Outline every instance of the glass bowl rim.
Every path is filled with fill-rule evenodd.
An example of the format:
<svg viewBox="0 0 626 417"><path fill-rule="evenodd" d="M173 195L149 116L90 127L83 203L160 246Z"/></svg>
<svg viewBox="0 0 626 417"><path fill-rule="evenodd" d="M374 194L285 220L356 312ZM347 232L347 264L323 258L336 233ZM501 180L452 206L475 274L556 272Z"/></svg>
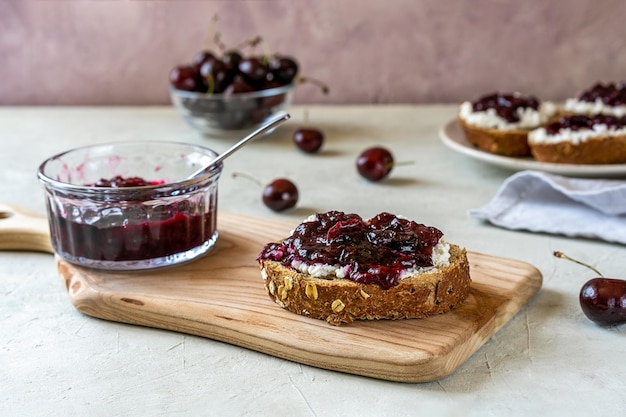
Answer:
<svg viewBox="0 0 626 417"><path fill-rule="evenodd" d="M37 176L42 184L55 190L96 195L108 194L113 195L123 195L139 191L146 192L163 192L175 189L183 189L196 187L209 180L217 179L221 173L223 166L222 162L218 163L206 173L192 178L186 178L161 184L126 187L98 187L87 185L72 184L54 179L44 174L44 170L47 164L59 159L65 155L74 152L119 145L147 145L152 144L184 146L213 156L214 158L218 156L217 152L207 147L201 145L189 143L172 141L150 141L128 141L100 143L76 147L56 154L45 159L39 166L37 172Z"/></svg>
<svg viewBox="0 0 626 417"><path fill-rule="evenodd" d="M277 87L249 92L228 94L222 93L218 93L210 94L177 89L170 85L168 87L170 94L178 96L183 98L190 99L213 101L242 100L268 97L277 95L291 91L295 88L297 82L290 82L292 83Z"/></svg>

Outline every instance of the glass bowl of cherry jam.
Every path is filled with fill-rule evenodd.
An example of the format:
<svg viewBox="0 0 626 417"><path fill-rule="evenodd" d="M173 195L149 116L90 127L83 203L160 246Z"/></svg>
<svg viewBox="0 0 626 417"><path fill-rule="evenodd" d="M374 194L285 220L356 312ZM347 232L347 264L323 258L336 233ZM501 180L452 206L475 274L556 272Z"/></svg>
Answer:
<svg viewBox="0 0 626 417"><path fill-rule="evenodd" d="M172 142L127 142L95 145L70 150L47 159L39 166L38 177L44 188L52 244L56 254L69 262L92 268L112 270L141 270L174 265L195 259L209 252L218 239L217 215L218 180L222 170L222 163L218 164L207 173L190 179L191 174L210 163L218 154L202 146Z"/></svg>
<svg viewBox="0 0 626 417"><path fill-rule="evenodd" d="M295 87L295 83L286 85L254 91L229 93L229 92L210 94L176 89L170 86L169 91L171 100L174 106L180 113L185 121L200 133L207 136L230 137L241 136L242 131L248 131L259 127L280 111L286 111L292 103Z"/></svg>

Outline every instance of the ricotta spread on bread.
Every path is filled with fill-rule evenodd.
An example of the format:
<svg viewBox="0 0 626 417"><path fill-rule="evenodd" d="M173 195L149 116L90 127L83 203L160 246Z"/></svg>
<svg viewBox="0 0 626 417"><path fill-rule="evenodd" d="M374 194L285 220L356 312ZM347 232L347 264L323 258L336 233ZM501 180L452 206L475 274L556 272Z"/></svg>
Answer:
<svg viewBox="0 0 626 417"><path fill-rule="evenodd" d="M588 115L599 114L610 115L618 117L626 116L626 105L618 105L614 106L605 104L601 98L598 98L591 102L587 101L582 101L575 98L571 98L566 100L564 107L564 111L579 114L590 114Z"/></svg>
<svg viewBox="0 0 626 417"><path fill-rule="evenodd" d="M536 143L542 143L546 144L562 142L567 142L576 145L594 138L606 138L626 135L626 127L621 127L609 126L605 124L596 124L588 128L574 130L570 128L566 128L560 129L556 134L549 134L545 128L539 128L529 132L529 142Z"/></svg>
<svg viewBox="0 0 626 417"><path fill-rule="evenodd" d="M521 129L526 130L535 128L547 122L556 112L556 106L550 102L542 102L537 110L529 107L519 107L515 110L519 121L511 122L499 116L494 108L489 108L483 111L474 111L472 102L466 101L460 104L459 115L463 120L472 125L488 129L513 130Z"/></svg>

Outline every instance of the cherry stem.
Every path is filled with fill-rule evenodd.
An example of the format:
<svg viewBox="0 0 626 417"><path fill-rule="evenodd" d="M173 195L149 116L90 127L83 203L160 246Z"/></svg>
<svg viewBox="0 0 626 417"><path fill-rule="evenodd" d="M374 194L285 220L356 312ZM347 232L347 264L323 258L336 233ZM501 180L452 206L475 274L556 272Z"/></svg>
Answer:
<svg viewBox="0 0 626 417"><path fill-rule="evenodd" d="M404 165L411 165L415 164L415 161L401 161L399 162L393 162L388 165L391 167L396 167Z"/></svg>
<svg viewBox="0 0 626 417"><path fill-rule="evenodd" d="M226 49L226 45L222 42L221 38L221 34L220 32L216 32L213 41L214 43L220 51L220 52L224 53L224 52Z"/></svg>
<svg viewBox="0 0 626 417"><path fill-rule="evenodd" d="M206 78L208 85L207 95L212 95L215 89L215 80L212 74L208 74Z"/></svg>
<svg viewBox="0 0 626 417"><path fill-rule="evenodd" d="M213 41L214 43L218 35L216 33L214 36L215 26L216 22L220 19L219 18L217 14L218 13L214 14L209 22L208 28L205 40L205 43L207 50L211 45Z"/></svg>
<svg viewBox="0 0 626 417"><path fill-rule="evenodd" d="M309 113L308 109L304 109L303 114L303 125L307 126L309 122Z"/></svg>
<svg viewBox="0 0 626 417"><path fill-rule="evenodd" d="M301 76L297 78L297 82L300 83L306 83L308 82L316 85L321 89L323 94L328 94L330 90L329 89L325 84L318 80L313 78Z"/></svg>
<svg viewBox="0 0 626 417"><path fill-rule="evenodd" d="M236 50L240 50L247 46L253 48L263 41L262 37L261 36L257 36L255 37L247 40L241 43L234 48Z"/></svg>
<svg viewBox="0 0 626 417"><path fill-rule="evenodd" d="M270 61L271 55L271 50L267 41L263 40L260 42L263 50L264 51L263 64L268 65Z"/></svg>
<svg viewBox="0 0 626 417"><path fill-rule="evenodd" d="M232 178L236 178L235 179L239 177L245 178L250 181L256 184L260 187L263 187L263 185L260 181L248 174L243 173L239 173L235 172L236 173L232 173Z"/></svg>
<svg viewBox="0 0 626 417"><path fill-rule="evenodd" d="M387 168L395 167L398 166L402 166L411 165L415 164L415 161L402 161L398 162L393 162L386 164Z"/></svg>
<svg viewBox="0 0 626 417"><path fill-rule="evenodd" d="M572 258L571 258L565 254L559 251L554 251L553 255L559 258L566 259L573 262L586 267L590 269L596 273L602 278L604 278L603 274L601 273L595 268L590 265L587 264Z"/></svg>

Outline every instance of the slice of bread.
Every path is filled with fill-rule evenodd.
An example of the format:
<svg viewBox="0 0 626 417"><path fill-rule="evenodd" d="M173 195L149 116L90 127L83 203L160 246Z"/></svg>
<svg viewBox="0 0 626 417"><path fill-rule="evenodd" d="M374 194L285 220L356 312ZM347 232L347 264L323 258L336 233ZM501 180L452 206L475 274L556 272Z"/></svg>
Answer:
<svg viewBox="0 0 626 417"><path fill-rule="evenodd" d="M465 249L450 243L450 257L448 266L434 268L410 277L402 278L398 284L386 290L375 284L363 284L344 278L336 278L335 276L315 277L285 266L277 261L259 260L262 275L265 280L265 288L268 294L279 306L297 314L323 320L334 325L345 323L351 323L356 320L397 319L420 318L447 312L464 301L469 294L470 286L469 266Z"/></svg>
<svg viewBox="0 0 626 417"><path fill-rule="evenodd" d="M533 130L529 133L528 140L531 151L535 159L541 162L575 164L617 164L626 163L626 116L620 117L601 115L586 116L582 115L568 115L560 118L544 127Z"/></svg>
<svg viewBox="0 0 626 417"><path fill-rule="evenodd" d="M486 128L473 125L468 123L462 118L458 117L459 122L463 130L468 141L479 149L491 153L505 156L516 157L524 157L532 155L527 140L529 130L521 129L505 130L494 128Z"/></svg>
<svg viewBox="0 0 626 417"><path fill-rule="evenodd" d="M532 154L537 161L551 163L580 164L617 164L626 163L626 135L618 136L601 136L579 143L575 143L568 141L564 141L553 143L544 143L529 141Z"/></svg>

